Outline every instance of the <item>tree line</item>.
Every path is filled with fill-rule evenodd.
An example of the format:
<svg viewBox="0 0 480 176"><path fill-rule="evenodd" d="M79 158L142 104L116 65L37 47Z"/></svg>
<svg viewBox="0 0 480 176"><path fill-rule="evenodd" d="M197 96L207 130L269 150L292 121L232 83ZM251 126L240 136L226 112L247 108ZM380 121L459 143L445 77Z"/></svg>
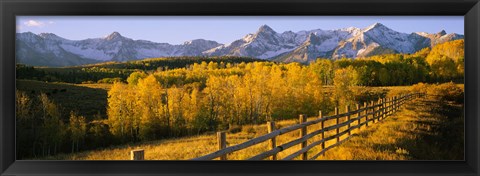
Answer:
<svg viewBox="0 0 480 176"><path fill-rule="evenodd" d="M226 130L239 125L264 123L264 121L296 118L298 114L317 115L319 109L328 114L337 106L343 106L373 100L385 95L365 95L358 90L358 86L379 86L410 85L421 82L444 82L463 80L463 39L438 45L431 49L425 49L413 54L392 54L353 59L341 59L337 60L319 59L307 65L297 63L249 62L232 63L215 61L194 63L177 68L158 67L154 70L135 70L124 79L111 80L112 86L108 93L107 114L95 118L90 122L78 112L72 112L67 119L62 119L55 102L50 101L45 93L35 97L30 97L24 93L17 91L17 130L20 156L31 157L55 154L59 151L70 152L117 144L158 139L203 133L207 131Z"/></svg>
<svg viewBox="0 0 480 176"><path fill-rule="evenodd" d="M421 82L425 82L432 83L454 81L459 82L463 82L464 70L464 40L462 39L437 45L431 49L426 48L412 54L393 54L377 55L363 58L351 59L345 58L337 60L323 59L320 58L310 64L311 67L316 67L317 72L322 78L324 84L329 85L333 84L334 74L335 70L342 68L352 67L358 85L365 86L389 86L410 85Z"/></svg>
<svg viewBox="0 0 480 176"><path fill-rule="evenodd" d="M211 62L215 62L221 65L224 65L228 63L253 62L260 62L265 60L249 58L248 57L226 56L213 57L193 56L184 56L180 57L154 58L141 60L137 60L122 62L109 62L79 66L71 67L50 68L29 66L22 64L16 64L17 78L20 79L24 79L54 82L59 82L74 83L78 84L83 83L111 83L118 81L126 81L126 80L130 74L136 71L146 71L165 70L186 67L195 63L201 63L202 61Z"/></svg>
<svg viewBox="0 0 480 176"><path fill-rule="evenodd" d="M127 79L128 83L116 82L109 92L107 115L111 133L127 140L148 140L221 129L227 129L232 126L256 123L262 123L268 120L275 120L295 117L299 114L316 115L320 109L327 113L336 106L351 105L355 103L360 103L355 97L354 86L379 86L410 85L421 82L444 82L463 79L463 39L438 45L431 50L426 49L414 54L394 54L375 56L365 58L332 60L328 59L319 59L308 65L293 63L288 64L268 62L258 62L220 65L215 62L204 62L183 68L147 73L142 72L134 73ZM323 85L333 85L333 92L325 91Z"/></svg>
<svg viewBox="0 0 480 176"><path fill-rule="evenodd" d="M104 140L108 140L108 127L104 124L95 124L95 121L87 122L86 118L75 112L66 115L61 113L61 107L50 99L45 93L33 97L22 91L16 91L16 113L17 157L20 159L27 157L43 157L56 154L60 152L79 152L81 149L102 147L107 145L97 141ZM62 118L65 116L69 117L66 119Z"/></svg>

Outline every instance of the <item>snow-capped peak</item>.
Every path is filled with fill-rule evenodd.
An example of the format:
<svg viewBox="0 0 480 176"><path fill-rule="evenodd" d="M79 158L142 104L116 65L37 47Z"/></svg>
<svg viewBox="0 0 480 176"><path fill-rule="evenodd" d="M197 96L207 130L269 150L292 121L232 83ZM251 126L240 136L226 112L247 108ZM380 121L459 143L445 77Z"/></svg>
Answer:
<svg viewBox="0 0 480 176"><path fill-rule="evenodd" d="M41 38L54 37L58 37L58 36L52 33L40 33L39 36L43 37Z"/></svg>
<svg viewBox="0 0 480 176"><path fill-rule="evenodd" d="M260 33L276 33L272 28L265 24L263 25L258 29L257 34Z"/></svg>
<svg viewBox="0 0 480 176"><path fill-rule="evenodd" d="M107 40L111 40L118 39L124 38L123 37L120 33L115 31L116 32L114 32L104 38Z"/></svg>
<svg viewBox="0 0 480 176"><path fill-rule="evenodd" d="M343 28L339 30L341 31L345 31L351 33L355 33L360 31L362 29L360 29L356 27L346 27L348 28Z"/></svg>
<svg viewBox="0 0 480 176"><path fill-rule="evenodd" d="M41 33L37 36L43 37L41 38L46 39L57 41L59 41L66 40L64 38L60 37L55 34L51 33Z"/></svg>
<svg viewBox="0 0 480 176"><path fill-rule="evenodd" d="M187 41L182 44L185 46L187 46L192 45L189 47L196 47L200 48L211 49L211 48L219 46L220 44L215 41L208 40L202 39L197 39L193 40Z"/></svg>
<svg viewBox="0 0 480 176"><path fill-rule="evenodd" d="M442 36L447 34L445 30L443 30L439 32L436 34Z"/></svg>
<svg viewBox="0 0 480 176"><path fill-rule="evenodd" d="M196 43L204 42L207 40L199 39L195 39L193 40L186 41L182 44L186 45L190 45Z"/></svg>
<svg viewBox="0 0 480 176"><path fill-rule="evenodd" d="M24 33L19 33L17 34L17 38L34 38L39 36L31 32L22 32Z"/></svg>
<svg viewBox="0 0 480 176"><path fill-rule="evenodd" d="M348 27L348 28L324 30L320 29L308 30L302 30L297 32L287 31L278 33L267 25L260 26L258 30L228 44L220 44L214 41L199 39L191 40L178 45L152 42L144 40L134 40L123 36L118 32L114 32L107 36L99 38L80 40L69 40L50 33L44 33L37 35L30 32L17 34L17 41L25 48L16 48L19 54L18 59L26 63L37 64L36 58L50 58L54 57L55 63L46 62L40 66L56 65L60 66L84 64L96 61L108 61L112 60L123 61L155 57L176 56L242 56L288 62L296 61L301 62L307 62L319 57L326 58L335 58L346 57L353 58L386 53L412 53L426 47L430 47L440 43L463 38L465 36L453 33L449 35L443 30L438 33L415 32L410 34L398 32L387 27L380 23L376 23L364 28ZM33 57L30 53L41 53Z"/></svg>
<svg viewBox="0 0 480 176"><path fill-rule="evenodd" d="M383 29L392 30L390 29L382 24L383 23L377 23L379 22L375 23L371 25L364 29L364 31L368 31L374 29Z"/></svg>
<svg viewBox="0 0 480 176"><path fill-rule="evenodd" d="M428 32L414 32L414 34L417 34L421 36L426 37L431 34L427 33Z"/></svg>

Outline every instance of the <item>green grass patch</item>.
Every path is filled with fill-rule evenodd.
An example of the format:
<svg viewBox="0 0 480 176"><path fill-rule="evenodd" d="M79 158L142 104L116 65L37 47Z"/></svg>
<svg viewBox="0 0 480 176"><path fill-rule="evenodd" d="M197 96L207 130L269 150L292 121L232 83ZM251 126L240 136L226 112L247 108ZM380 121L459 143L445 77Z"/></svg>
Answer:
<svg viewBox="0 0 480 176"><path fill-rule="evenodd" d="M50 99L60 106L62 117L68 118L70 114L70 111L74 111L78 114L86 117L91 120L95 115L99 115L102 117L106 117L107 98L107 92L110 88L112 84L80 84L58 83L46 82L30 80L16 80L17 90L26 92L30 96L37 96L43 93L47 94Z"/></svg>

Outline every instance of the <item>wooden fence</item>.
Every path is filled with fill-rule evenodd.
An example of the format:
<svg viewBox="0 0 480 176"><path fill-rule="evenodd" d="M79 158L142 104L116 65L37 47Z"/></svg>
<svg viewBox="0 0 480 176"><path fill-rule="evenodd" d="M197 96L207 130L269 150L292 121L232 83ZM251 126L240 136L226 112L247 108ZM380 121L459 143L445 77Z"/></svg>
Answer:
<svg viewBox="0 0 480 176"><path fill-rule="evenodd" d="M249 160L262 160L269 157L273 160L277 160L277 154L282 151L296 145L301 144L301 149L281 159L282 160L291 160L301 155L301 160L313 160L327 151L332 148L339 145L350 138L352 130L364 126L368 127L370 123L375 123L384 119L395 112L407 101L423 96L423 94L417 93L413 93L396 97L379 99L377 102L364 103L362 108L357 103L355 110L351 110L349 106L345 107L347 113L339 114L338 108L336 108L333 116L323 116L320 110L319 117L314 120L308 121L305 115L299 115L300 121L298 124L275 130L275 122L267 122L267 127L268 133L263 135L239 144L227 147L226 143L226 132L217 132L218 146L219 150L201 157L195 158L192 160L211 160L217 158L221 160L227 160L229 154L269 140L269 150L249 158ZM276 138L283 134L294 131L295 130L300 130L300 136L299 138L277 146L276 142ZM307 151L319 145L321 146L321 151L308 159ZM308 134L306 127L320 123L321 128ZM321 139L307 145L307 140L312 138L319 135ZM333 119L337 120L335 124L329 126L325 126L325 122ZM336 139L335 143L325 148L326 141ZM325 132L335 130L335 135L325 137ZM346 118L345 122L340 122L340 118ZM340 128L348 126L344 131L340 131ZM340 140L343 135L349 135L345 138Z"/></svg>

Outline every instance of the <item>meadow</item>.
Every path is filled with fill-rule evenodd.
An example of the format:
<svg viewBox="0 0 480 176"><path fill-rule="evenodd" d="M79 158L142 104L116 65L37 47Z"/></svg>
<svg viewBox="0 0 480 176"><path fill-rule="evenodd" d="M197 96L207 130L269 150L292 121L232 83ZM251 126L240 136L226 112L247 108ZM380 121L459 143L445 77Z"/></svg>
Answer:
<svg viewBox="0 0 480 176"><path fill-rule="evenodd" d="M227 146L235 145L266 133L265 122L276 121L277 129L298 123L298 115L303 114L312 119L317 117L320 109L325 116L334 113L334 109L349 106L410 93L423 93L428 97L416 100L396 114L366 130L355 131L355 136L319 159L430 159L422 150L435 151L439 158L456 159L461 155L462 137L457 137L449 148L431 149L431 144L447 145L445 137L452 133L464 137L458 130L462 128L463 83L463 40L456 40L411 54L389 54L353 59L346 58L334 60L320 58L308 64L272 62L250 58L229 57L211 58L196 57L176 58L153 58L144 60L123 62L112 62L72 67L52 68L17 65L17 156L21 159L107 159L124 159L130 157L125 153L134 148L143 148L146 152L146 159L191 159L216 150L215 131L227 131ZM267 143L262 143L253 147L230 154L228 159L241 160L266 150ZM296 130L278 137L277 146L298 137L300 132ZM301 146L295 146L279 153L277 157L282 158L297 150ZM350 146L364 145L364 149L357 147L365 156L358 155ZM307 132L318 130L319 126L312 126ZM456 151L450 155L441 153L450 150ZM314 149L309 151L309 155L319 151ZM316 140L312 137L308 143ZM327 125L335 122L327 121ZM428 106L422 109L420 105Z"/></svg>
<svg viewBox="0 0 480 176"><path fill-rule="evenodd" d="M447 158L457 160L463 159L463 104L447 96L439 96L438 89L443 90L447 88L424 88L429 91L429 96L409 103L397 113L383 121L371 125L367 128L352 131L353 137L340 146L334 148L317 158L319 160L412 160L416 159L431 160ZM29 159L55 160L130 160L129 151L136 149L145 149L145 160L187 160L202 156L217 150L217 138L215 132L206 132L206 134L183 137L112 146L106 148L74 153L63 154ZM227 131L227 145L229 146L241 143L267 133L267 128L265 124L236 126ZM228 155L228 160L243 160L268 150L268 141L251 147ZM414 86L401 86L368 88L371 94L388 94L395 95L401 92L420 89L422 85ZM277 138L278 146L294 139L300 137L300 132L297 130L281 136ZM297 124L299 120L279 120L274 128L278 129ZM279 153L277 158L282 158L300 149L300 144ZM307 153L313 155L317 154L322 148L316 147ZM319 129L319 125L308 128L308 133ZM107 85L84 85L83 86L108 88ZM327 126L336 123L332 120L326 122ZM309 140L309 144L320 138L317 137ZM336 141L332 140L326 143L327 147ZM317 116L308 117L309 121L318 118ZM463 89L463 85L456 85L459 89ZM334 131L326 134L326 136L333 135ZM300 156L294 159L299 160Z"/></svg>
<svg viewBox="0 0 480 176"><path fill-rule="evenodd" d="M444 159L463 160L463 106L460 102L442 100L442 96L435 95L431 89L429 96L415 100L406 104L399 112L378 123L371 124L368 128L356 129L352 131L353 136L343 144L328 151L324 155L320 155L316 160L440 160ZM88 151L72 154L63 154L38 159L57 160L130 160L130 150L139 149L145 149L145 160L188 160L208 154L217 150L217 138L215 133L205 133L207 134L186 137L144 142L138 144L122 145L96 150ZM246 125L228 130L227 135L228 147L267 134L267 125ZM236 152L227 156L228 160L244 160L268 150L268 142L263 142L247 149ZM300 131L296 130L276 138L279 145L300 137ZM401 92L411 89L410 85L409 86L384 87L376 91ZM299 123L298 120L283 120L276 123L276 130ZM300 149L300 144L279 153L277 157L281 159ZM319 145L308 152L309 156L313 156L321 150ZM319 125L308 128L308 133L320 129ZM332 140L326 143L327 147L336 142ZM334 121L327 121L326 126L334 124ZM320 137L316 137L308 141L309 144ZM308 122L319 117L309 117ZM325 136L333 135L333 130ZM456 85L461 89L464 85ZM300 160L300 156L293 159Z"/></svg>

